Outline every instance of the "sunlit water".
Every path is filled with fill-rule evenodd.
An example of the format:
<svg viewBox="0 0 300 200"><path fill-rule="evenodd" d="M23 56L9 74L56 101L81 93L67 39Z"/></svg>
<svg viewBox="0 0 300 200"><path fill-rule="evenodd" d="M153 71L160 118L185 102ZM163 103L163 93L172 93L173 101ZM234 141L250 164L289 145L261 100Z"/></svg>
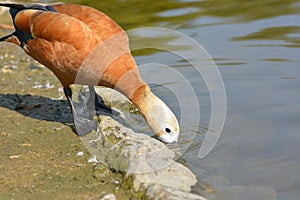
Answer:
<svg viewBox="0 0 300 200"><path fill-rule="evenodd" d="M177 1L173 0L153 1L138 0L126 1L121 0L103 1L74 1L67 2L87 4L95 7L107 13L125 29L154 26L177 30L191 37L206 49L218 67L223 77L227 96L227 113L226 122L220 139L211 153L203 159L198 158L199 148L210 119L211 113L210 96L203 80L194 80L198 83L192 86L197 87L200 110L200 128L191 124L182 124L181 136L180 141L182 145L188 143L192 146L182 157L187 160L188 165L200 179L214 186L218 191L215 197L222 200L243 199L267 200L274 199L294 200L300 197L300 160L299 156L300 148L299 124L300 116L300 58L300 0L259 0L249 1L233 0L203 1L185 0ZM133 52L138 64L157 63L173 67L182 73L190 73L190 79L193 84L194 72L187 70L191 67L188 62L167 52L149 49ZM174 109L176 114L180 117L180 111L177 100L166 89L170 83L166 83L161 87L153 87L154 91ZM196 134L195 142L191 143L186 136ZM165 75L159 73L155 75L163 80ZM180 109L191 108L191 105L185 105ZM161 38L162 43L167 42Z"/></svg>

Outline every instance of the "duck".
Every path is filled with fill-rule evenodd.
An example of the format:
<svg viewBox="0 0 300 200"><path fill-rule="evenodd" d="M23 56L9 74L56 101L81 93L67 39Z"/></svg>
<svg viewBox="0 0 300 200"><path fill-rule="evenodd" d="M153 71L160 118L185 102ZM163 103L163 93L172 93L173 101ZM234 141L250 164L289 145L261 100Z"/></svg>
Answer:
<svg viewBox="0 0 300 200"><path fill-rule="evenodd" d="M157 96L152 92L150 87L142 78L140 74L136 63L130 51L128 36L124 30L112 19L104 13L92 7L76 4L26 4L0 3L0 7L8 7L13 22L14 30L11 34L6 35L0 38L0 42L9 42L15 44L24 50L25 53L52 71L62 85L72 113L74 129L77 135L83 136L92 131L97 129L97 124L90 113L89 107L98 107L111 111L109 107L104 104L103 100L95 91L95 86L102 86L111 88L127 97L138 109L147 123L159 140L168 143L178 142L179 132L179 124L175 115L169 107ZM82 109L76 108L76 103L72 98L74 84L88 85L88 94L81 100L85 104Z"/></svg>

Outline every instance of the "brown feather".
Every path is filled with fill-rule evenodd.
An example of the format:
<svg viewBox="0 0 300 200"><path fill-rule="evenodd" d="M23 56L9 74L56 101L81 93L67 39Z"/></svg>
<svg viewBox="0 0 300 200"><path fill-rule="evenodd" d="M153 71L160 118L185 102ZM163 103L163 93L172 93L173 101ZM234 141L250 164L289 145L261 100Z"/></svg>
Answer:
<svg viewBox="0 0 300 200"><path fill-rule="evenodd" d="M9 37L4 41L8 42L13 43L19 46L21 46L21 43L16 36L13 35Z"/></svg>
<svg viewBox="0 0 300 200"><path fill-rule="evenodd" d="M51 42L56 41L68 43L73 45L76 49L93 48L96 46L97 42L91 29L87 25L80 21L67 15L58 13L50 12L42 12L38 15L32 16L32 20L31 29L33 36L37 38L42 38L47 40Z"/></svg>
<svg viewBox="0 0 300 200"><path fill-rule="evenodd" d="M87 6L72 4L63 4L59 5L54 5L54 7L59 13L63 13L68 15L81 21L91 28L94 32L96 36L101 38L101 40L105 40L113 35L117 34L123 31L123 29L114 21L109 17L102 12L99 11L93 8Z"/></svg>
<svg viewBox="0 0 300 200"><path fill-rule="evenodd" d="M15 18L14 21L17 27L21 30L25 32L30 33L30 25L31 19L33 15L41 13L39 12L41 11L33 10L23 10L18 13Z"/></svg>

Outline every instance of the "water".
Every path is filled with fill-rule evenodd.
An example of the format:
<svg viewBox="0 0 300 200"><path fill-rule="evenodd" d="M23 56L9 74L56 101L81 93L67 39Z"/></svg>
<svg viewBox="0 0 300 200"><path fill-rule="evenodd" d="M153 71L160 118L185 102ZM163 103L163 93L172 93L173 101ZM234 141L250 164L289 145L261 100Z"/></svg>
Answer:
<svg viewBox="0 0 300 200"><path fill-rule="evenodd" d="M150 7L148 2L142 1L127 2L121 1L114 2L112 8L106 10L103 4L101 8L122 24L125 29L148 26L156 26L174 29L186 34L196 40L207 50L218 66L224 80L228 102L226 122L220 139L213 151L203 160L198 159L199 142L192 145L193 147L183 156L199 178L213 185L219 191L217 199L298 199L300 195L300 170L299 147L300 92L299 68L300 40L300 17L299 12L300 1L252 1L224 0L222 1L160 1L160 3L151 3ZM163 52L155 52L135 56L139 63L147 63L154 60L171 66L188 67L187 63L175 59ZM200 102L201 112L201 124L205 127L210 116L209 110L206 105L210 106L205 87L203 87L203 93L198 95L202 101Z"/></svg>
<svg viewBox="0 0 300 200"><path fill-rule="evenodd" d="M188 151L183 155L189 166L197 175L200 179L214 186L217 191L214 198L226 200L238 199L293 200L298 199L300 195L300 161L299 157L300 147L299 125L300 115L300 64L300 0L255 0L251 1L233 0L203 1L185 0L175 0L151 1L139 0L125 1L121 0L101 1L82 1L76 0L67 2L86 4L97 8L108 14L126 30L141 27L162 27L177 30L191 37L203 46L214 60L223 77L227 98L227 112L225 125L220 139L211 153L203 159L197 158L202 139L211 117L209 94L202 79L197 81L197 88L202 89L197 94L200 107L200 133L192 126L185 124L182 132L183 138L191 133L196 132L197 138ZM182 73L191 66L188 62L166 52L148 49L134 52L136 60L140 64L155 62L174 67ZM180 113L174 102L161 89L156 89L157 94L172 106L176 113ZM156 77L164 79L164 75L158 73ZM167 40L161 39L162 44Z"/></svg>

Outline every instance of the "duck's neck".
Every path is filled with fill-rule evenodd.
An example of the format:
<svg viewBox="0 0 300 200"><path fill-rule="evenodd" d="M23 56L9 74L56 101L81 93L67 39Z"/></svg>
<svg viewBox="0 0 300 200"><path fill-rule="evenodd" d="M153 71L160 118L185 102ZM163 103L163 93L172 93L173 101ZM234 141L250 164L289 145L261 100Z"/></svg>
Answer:
<svg viewBox="0 0 300 200"><path fill-rule="evenodd" d="M139 109L142 113L148 111L152 101L153 101L154 96L155 96L151 91L148 85L146 84L144 84L137 88L131 96L130 99Z"/></svg>
<svg viewBox="0 0 300 200"><path fill-rule="evenodd" d="M133 95L132 94L131 100L138 108L140 112L141 112L145 119L148 124L154 132L155 134L159 135L161 131L161 128L160 123L165 121L165 111L167 106L155 95L153 94L151 90L147 84L145 84L137 89Z"/></svg>

